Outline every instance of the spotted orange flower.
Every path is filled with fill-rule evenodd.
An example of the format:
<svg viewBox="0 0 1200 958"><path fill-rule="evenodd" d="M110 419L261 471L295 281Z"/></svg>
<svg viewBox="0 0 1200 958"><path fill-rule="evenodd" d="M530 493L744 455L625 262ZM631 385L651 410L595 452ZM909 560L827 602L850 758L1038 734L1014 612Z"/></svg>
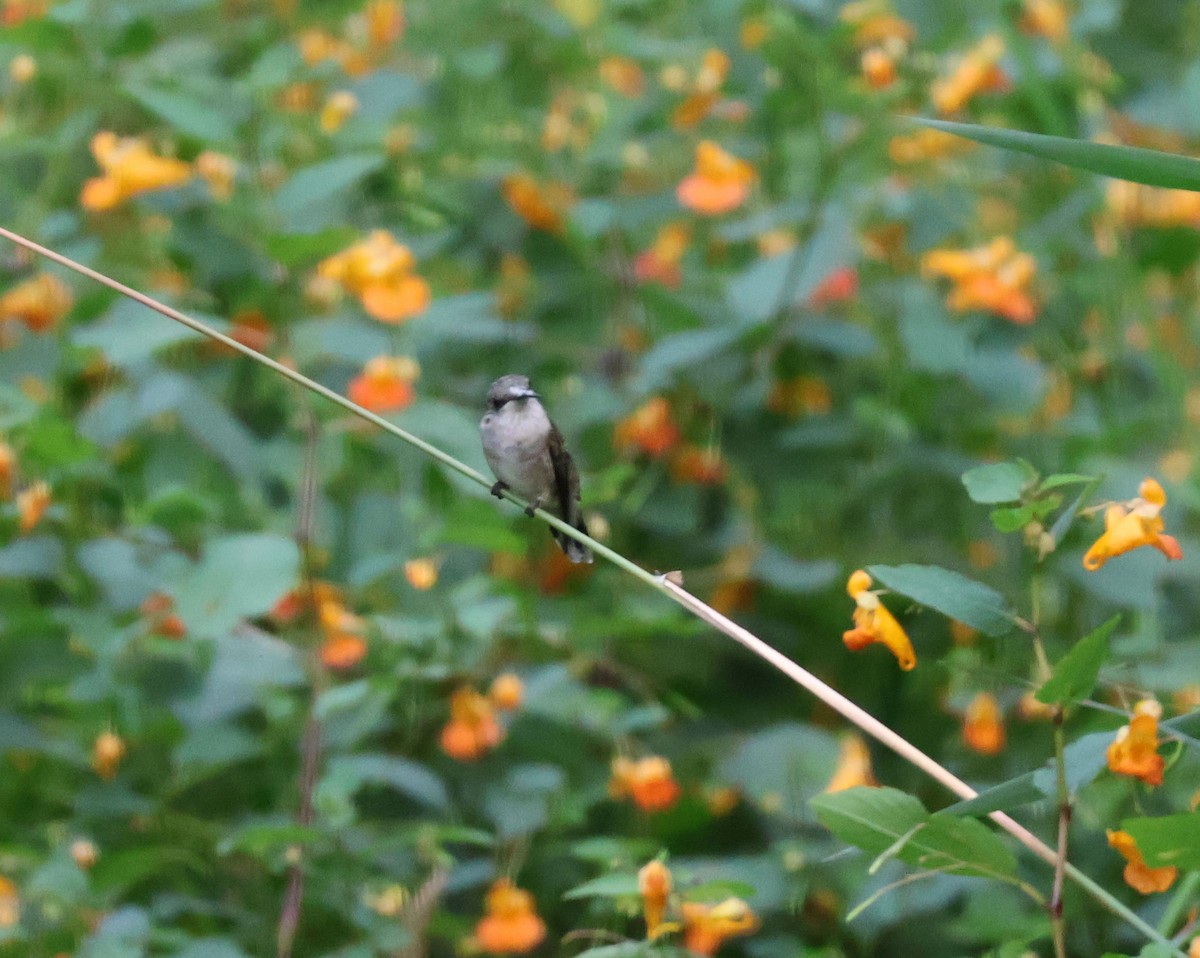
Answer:
<svg viewBox="0 0 1200 958"><path fill-rule="evenodd" d="M635 60L624 56L614 55L603 58L599 65L599 77L605 84L620 95L629 99L636 99L645 92L645 77L641 68Z"/></svg>
<svg viewBox="0 0 1200 958"><path fill-rule="evenodd" d="M494 882L485 899L485 914L476 925L474 939L480 949L489 954L501 955L526 953L537 947L546 936L546 925L537 914L535 901L530 893L517 887L507 878Z"/></svg>
<svg viewBox="0 0 1200 958"><path fill-rule="evenodd" d="M716 905L694 902L685 902L682 906L685 947L694 954L705 956L715 955L725 941L731 938L751 934L758 930L760 922L747 903L737 898L730 898Z"/></svg>
<svg viewBox="0 0 1200 958"><path fill-rule="evenodd" d="M0 321L10 319L17 320L24 323L30 331L37 333L45 332L56 326L70 310L74 301L70 288L61 280L48 273L40 273L11 288L0 297Z"/></svg>
<svg viewBox="0 0 1200 958"><path fill-rule="evenodd" d="M1070 14L1062 0L1023 0L1020 27L1026 33L1042 36L1055 44L1062 43L1067 37L1070 25Z"/></svg>
<svg viewBox="0 0 1200 958"><path fill-rule="evenodd" d="M567 214L575 199L573 192L564 184L558 183L542 184L528 173L520 172L505 177L501 184L501 191L510 208L531 226L552 233L561 233L565 227Z"/></svg>
<svg viewBox="0 0 1200 958"><path fill-rule="evenodd" d="M6 877L0 874L0 929L10 928L16 926L20 920L20 897L16 884Z"/></svg>
<svg viewBox="0 0 1200 958"><path fill-rule="evenodd" d="M429 591L438 581L438 568L435 560L427 557L419 557L405 562L404 570L406 579L413 588L419 591Z"/></svg>
<svg viewBox="0 0 1200 958"><path fill-rule="evenodd" d="M238 164L232 157L212 150L206 150L197 156L195 162L196 173L206 182L214 198L222 202L229 200L232 196L238 169Z"/></svg>
<svg viewBox="0 0 1200 958"><path fill-rule="evenodd" d="M721 88L730 70L731 62L727 54L716 48L710 48L705 54L689 95L672 113L671 125L678 129L689 129L700 123L713 109L719 101Z"/></svg>
<svg viewBox="0 0 1200 958"><path fill-rule="evenodd" d="M753 167L747 162L728 153L715 143L705 140L696 147L695 170L683 179L677 187L676 195L682 205L698 213L713 216L729 212L741 206L749 196L750 188L756 177Z"/></svg>
<svg viewBox="0 0 1200 958"><path fill-rule="evenodd" d="M392 45L402 37L406 26L406 20L402 4L397 0L370 0L362 11L366 26L366 41L369 48L374 51L379 51Z"/></svg>
<svg viewBox="0 0 1200 958"><path fill-rule="evenodd" d="M979 93L1000 91L1008 88L1010 82L998 63L1005 53L1004 42L999 36L992 34L981 39L977 45L956 60L947 74L935 81L930 90L931 100L940 114L947 115L960 111Z"/></svg>
<svg viewBox="0 0 1200 958"><path fill-rule="evenodd" d="M669 223L660 229L651 247L637 255L633 264L634 277L640 283L656 282L670 289L678 289L682 282L680 263L686 251L691 235L691 230L683 223Z"/></svg>
<svg viewBox="0 0 1200 958"><path fill-rule="evenodd" d="M954 287L947 299L947 305L956 312L982 310L994 313L1015 323L1024 325L1032 322L1036 316L1036 305L1028 290L1036 274L1036 261L1027 253L1018 251L1010 237L1000 236L985 246L967 250L939 249L926 252L921 259L921 272L925 278L942 277L952 280Z"/></svg>
<svg viewBox="0 0 1200 958"><path fill-rule="evenodd" d="M619 421L614 429L614 447L621 451L638 450L656 459L673 449L680 439L680 432L673 419L668 401L662 396L650 399L629 416Z"/></svg>
<svg viewBox="0 0 1200 958"><path fill-rule="evenodd" d="M670 463L670 472L673 479L680 484L719 485L725 482L728 473L727 464L719 449L711 446L703 447L688 443L677 448L672 455Z"/></svg>
<svg viewBox="0 0 1200 958"><path fill-rule="evenodd" d="M1158 722L1162 712L1161 705L1156 700L1146 699L1136 704L1129 724L1119 729L1113 742L1109 745L1106 755L1109 769L1115 773L1138 778L1154 788L1161 785L1166 762L1158 752Z"/></svg>
<svg viewBox="0 0 1200 958"><path fill-rule="evenodd" d="M449 757L462 761L474 761L493 749L504 739L504 731L496 720L494 706L488 698L472 688L463 686L453 692L450 699L450 719L441 731L440 742L441 748Z"/></svg>
<svg viewBox="0 0 1200 958"><path fill-rule="evenodd" d="M359 297L366 312L373 317L385 322L398 323L421 313L430 305L431 293L429 285L414 272L416 261L410 250L385 230L375 230L364 240L321 262L317 268L318 277L336 282L353 295Z"/></svg>
<svg viewBox="0 0 1200 958"><path fill-rule="evenodd" d="M495 707L503 711L511 711L520 707L523 702L524 694L524 685L520 677L514 673L508 672L496 676L489 689L488 697Z"/></svg>
<svg viewBox="0 0 1200 958"><path fill-rule="evenodd" d="M653 939L659 934L672 888L672 876L670 871L659 859L648 863L638 871L638 888L643 901L643 908L648 938Z"/></svg>
<svg viewBox="0 0 1200 958"><path fill-rule="evenodd" d="M400 411L410 406L414 398L413 382L420 376L420 368L416 361L408 357L377 356L368 361L360 375L350 381L347 391L348 398L372 412L385 413Z"/></svg>
<svg viewBox="0 0 1200 958"><path fill-rule="evenodd" d="M158 156L143 139L131 137L123 138L110 131L99 131L91 140L91 151L103 172L102 176L90 179L84 184L79 200L84 209L95 212L110 210L139 194L178 186L188 181L192 175L192 165L174 158Z"/></svg>
<svg viewBox="0 0 1200 958"><path fill-rule="evenodd" d="M1003 750L1006 740L1006 733L1001 710L995 697L991 693L981 692L974 697L967 707L964 717L962 732L963 741L970 749L984 755L995 755Z"/></svg>
<svg viewBox="0 0 1200 958"><path fill-rule="evenodd" d="M123 740L116 734L110 730L102 733L98 736L93 744L92 755L92 766L98 776L105 780L112 780L116 775L120 764L126 752L126 746Z"/></svg>
<svg viewBox="0 0 1200 958"><path fill-rule="evenodd" d="M838 763L832 778L825 788L825 793L833 793L861 786L877 786L878 783L873 774L870 751L865 741L858 734L850 733L842 737Z"/></svg>
<svg viewBox="0 0 1200 958"><path fill-rule="evenodd" d="M318 602L318 619L323 638L319 653L320 662L328 669L340 671L352 668L364 659L369 648L365 637L366 623L361 617L351 612L337 599L328 599Z"/></svg>
<svg viewBox="0 0 1200 958"><path fill-rule="evenodd" d="M617 799L628 797L643 811L652 812L662 811L671 808L679 799L681 790L673 775L670 762L661 756L651 756L637 760L621 757L614 759L611 766L612 773L608 788L610 796Z"/></svg>
<svg viewBox="0 0 1200 958"><path fill-rule="evenodd" d="M860 56L860 71L869 88L875 90L882 90L891 86L896 80L898 75L895 57L884 49L880 47L872 47L862 52Z"/></svg>
<svg viewBox="0 0 1200 958"><path fill-rule="evenodd" d="M139 609L148 633L171 639L181 639L186 633L186 626L182 619L174 612L174 599L164 592L156 592L147 597L141 604Z"/></svg>
<svg viewBox="0 0 1200 958"><path fill-rule="evenodd" d="M1161 512L1166 503L1166 495L1160 484L1148 476L1139 487L1139 497L1124 503L1112 503L1105 512L1105 531L1090 548L1083 558L1083 566L1090 571L1096 571L1110 559L1145 545L1154 547L1171 560L1182 559L1182 551L1176 539L1164 533Z"/></svg>
<svg viewBox="0 0 1200 958"><path fill-rule="evenodd" d="M16 498L20 534L28 534L39 524L52 500L51 487L44 481L37 481L19 493Z"/></svg>
<svg viewBox="0 0 1200 958"><path fill-rule="evenodd" d="M872 583L871 577L864 570L856 570L847 581L847 592L857 602L853 617L855 628L844 633L843 640L848 650L857 651L873 643L881 643L892 652L902 670L908 671L916 667L917 661L911 641L904 630L879 599L878 593L869 590Z"/></svg>
<svg viewBox="0 0 1200 958"><path fill-rule="evenodd" d="M1149 867L1146 862L1133 837L1126 832L1119 830L1106 830L1109 845L1126 859L1127 863L1122 876L1128 885L1143 894L1167 891L1177 878L1178 870L1176 866Z"/></svg>

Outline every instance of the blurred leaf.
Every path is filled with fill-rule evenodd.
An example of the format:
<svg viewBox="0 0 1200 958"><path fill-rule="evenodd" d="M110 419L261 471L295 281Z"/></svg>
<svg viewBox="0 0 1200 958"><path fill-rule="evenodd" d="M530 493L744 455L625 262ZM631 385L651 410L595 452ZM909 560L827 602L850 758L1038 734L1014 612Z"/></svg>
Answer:
<svg viewBox="0 0 1200 958"><path fill-rule="evenodd" d="M639 881L637 873L610 873L588 881L565 892L563 897L569 900L592 897L639 897Z"/></svg>
<svg viewBox="0 0 1200 958"><path fill-rule="evenodd" d="M991 588L952 571L940 567L909 564L895 567L883 566L870 566L867 570L872 577L886 587L922 605L927 606L991 636L1003 635L1010 631L1014 624L1013 615L1003 597Z"/></svg>
<svg viewBox="0 0 1200 958"><path fill-rule="evenodd" d="M942 813L930 816L917 799L895 789L883 787L857 787L831 794L822 794L812 799L811 804L819 820L840 839L873 855L892 853L908 864L931 870L939 869L962 875L994 877L1015 874L1015 857L1001 839L976 820L956 817Z"/></svg>
<svg viewBox="0 0 1200 958"><path fill-rule="evenodd" d="M136 81L125 84L125 91L141 104L181 132L215 144L234 139L240 111L235 109L229 98L230 91L226 88L222 90L226 98L224 103L205 102L198 90L189 90L185 88L170 90Z"/></svg>
<svg viewBox="0 0 1200 958"><path fill-rule="evenodd" d="M247 629L235 636L226 634L215 640L215 657L197 694L175 707L180 717L188 725L203 726L243 712L257 705L261 689L298 686L304 679L297 652L292 646L256 630Z"/></svg>
<svg viewBox="0 0 1200 958"><path fill-rule="evenodd" d="M977 467L968 471L962 475L962 481L972 501L983 504L994 504L1018 501L1026 487L1036 478L1036 474L1027 463L1017 462L1003 462Z"/></svg>
<svg viewBox="0 0 1200 958"><path fill-rule="evenodd" d="M1151 818L1145 817L1122 819L1121 830L1128 832L1134 839L1147 864L1153 867L1173 865L1185 872L1200 870L1200 813L1188 812Z"/></svg>
<svg viewBox="0 0 1200 958"><path fill-rule="evenodd" d="M1200 161L1193 158L1141 148L1092 143L1087 141L970 124L913 117L915 122L985 144L1031 155L1095 173L1152 186L1200 191Z"/></svg>
<svg viewBox="0 0 1200 958"><path fill-rule="evenodd" d="M318 221L311 215L318 206L354 186L367 176L379 170L385 162L384 154L365 153L340 156L299 170L275 193L275 207L291 231L302 233L326 229L326 223Z"/></svg>
<svg viewBox="0 0 1200 958"><path fill-rule="evenodd" d="M186 341L196 341L196 333L128 298L120 297L99 319L87 326L71 330L71 340L75 346L98 349L103 355L108 364L118 368L127 368L147 361L162 349Z"/></svg>
<svg viewBox="0 0 1200 958"><path fill-rule="evenodd" d="M729 880L712 880L682 889L682 896L685 900L703 902L719 902L730 897L738 897L744 899L752 899L757 891L754 885L744 882Z"/></svg>
<svg viewBox="0 0 1200 958"><path fill-rule="evenodd" d="M751 569L752 578L783 591L804 594L818 592L826 588L837 579L840 569L838 563L832 560L800 561L773 546L767 545L758 554Z"/></svg>
<svg viewBox="0 0 1200 958"><path fill-rule="evenodd" d="M1108 641L1121 619L1121 615L1116 615L1078 641L1054 668L1052 676L1036 692L1037 701L1050 705L1058 705L1065 708L1076 704L1089 696L1096 683L1100 670L1108 655Z"/></svg>
<svg viewBox="0 0 1200 958"><path fill-rule="evenodd" d="M323 792L331 790L350 796L367 784L386 785L433 809L446 809L449 800L442 781L426 767L410 760L386 755L366 754L362 755L338 756L330 760L318 788Z"/></svg>
<svg viewBox="0 0 1200 958"><path fill-rule="evenodd" d="M57 579L61 573L65 559L63 546L58 539L48 536L33 536L18 539L0 548L0 579Z"/></svg>
<svg viewBox="0 0 1200 958"><path fill-rule="evenodd" d="M1051 474L1040 481L1038 485L1040 490L1048 490L1060 487L1065 485L1084 484L1096 481L1099 477L1074 473Z"/></svg>
<svg viewBox="0 0 1200 958"><path fill-rule="evenodd" d="M717 776L720 780L739 787L752 801L761 802L770 795L772 802L780 802L781 814L799 818L804 815L804 803L827 785L837 763L840 748L835 737L826 731L803 725L788 723L762 729L749 736L735 748L728 751L719 763Z"/></svg>
<svg viewBox="0 0 1200 958"><path fill-rule="evenodd" d="M1097 732L1085 735L1067 745L1064 751L1065 778L1069 792L1073 794L1091 782L1107 767L1106 750L1115 735L1111 732ZM1047 795L1056 794L1056 773L1052 764L1034 771L1034 785Z"/></svg>
<svg viewBox="0 0 1200 958"><path fill-rule="evenodd" d="M1036 772L1029 772L985 790L974 798L962 800L942 810L947 813L958 816L984 816L993 811L1008 811L1047 798L1048 794L1038 787L1035 780Z"/></svg>

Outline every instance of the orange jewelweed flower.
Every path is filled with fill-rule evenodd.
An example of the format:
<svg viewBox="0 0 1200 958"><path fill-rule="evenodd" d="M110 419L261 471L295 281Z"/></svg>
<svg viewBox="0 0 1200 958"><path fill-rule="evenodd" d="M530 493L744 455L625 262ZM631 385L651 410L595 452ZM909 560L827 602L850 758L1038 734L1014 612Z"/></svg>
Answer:
<svg viewBox="0 0 1200 958"><path fill-rule="evenodd" d="M651 756L637 760L619 757L612 761L612 774L608 788L610 796L616 799L628 797L642 810L648 812L662 811L671 808L678 800L682 791L673 776L670 762L661 756Z"/></svg>
<svg viewBox="0 0 1200 958"><path fill-rule="evenodd" d="M992 312L1020 325L1030 324L1036 316L1036 306L1027 289L1036 276L1036 262L1030 254L1018 251L1010 237L1001 236L984 246L966 250L952 249L936 249L922 254L920 268L924 278L942 277L951 280L954 285L946 304L957 313L977 309Z"/></svg>
<svg viewBox="0 0 1200 958"><path fill-rule="evenodd" d="M670 871L660 860L654 860L642 867L638 873L638 888L643 900L643 907L648 939L653 939L657 936L662 925L672 887L672 876Z"/></svg>
<svg viewBox="0 0 1200 958"><path fill-rule="evenodd" d="M1155 700L1147 699L1137 702L1130 723L1117 731L1116 738L1109 746L1106 753L1108 766L1112 772L1138 778L1154 788L1161 785L1166 762L1158 752L1158 722L1162 712L1161 705Z"/></svg>
<svg viewBox="0 0 1200 958"><path fill-rule="evenodd" d="M366 623L361 617L349 611L343 604L339 595L334 590L333 594L319 594L317 598L317 617L323 636L323 641L319 651L320 662L328 669L341 670L352 668L364 659L369 648L363 634L366 630Z"/></svg>
<svg viewBox="0 0 1200 958"><path fill-rule="evenodd" d="M857 602L853 617L855 628L844 633L843 640L848 650L857 651L873 643L881 643L892 652L902 670L908 671L916 667L917 661L911 641L904 630L879 599L878 594L868 590L873 581L864 570L856 570L847 581L847 592Z"/></svg>
<svg viewBox="0 0 1200 958"><path fill-rule="evenodd" d="M1146 227L1167 228L1180 226L1194 228L1200 224L1200 194L1187 190L1158 188L1121 180L1111 180L1106 188L1106 205L1118 224L1127 227Z"/></svg>
<svg viewBox="0 0 1200 958"><path fill-rule="evenodd" d="M326 134L336 133L344 124L359 108L359 100L351 91L336 91L327 98L321 109L319 120L319 125L322 132Z"/></svg>
<svg viewBox="0 0 1200 958"><path fill-rule="evenodd" d="M936 129L925 127L910 134L894 136L889 142L888 155L892 162L898 165L925 166L936 160L965 153L975 149L976 143Z"/></svg>
<svg viewBox="0 0 1200 958"><path fill-rule="evenodd" d="M820 309L826 306L844 302L854 299L858 295L859 287L858 271L853 266L843 266L833 270L820 282L809 297L807 305L812 309Z"/></svg>
<svg viewBox="0 0 1200 958"><path fill-rule="evenodd" d="M633 263L634 278L640 283L656 282L670 289L678 289L682 282L682 274L679 265L686 251L691 235L691 229L683 223L668 223L660 229L650 248L638 254Z"/></svg>
<svg viewBox="0 0 1200 958"><path fill-rule="evenodd" d="M69 847L69 854L76 865L82 870L87 871L94 867L99 858L100 853L98 848L94 842L85 838L78 838L73 841Z"/></svg>
<svg viewBox="0 0 1200 958"><path fill-rule="evenodd" d="M601 81L620 95L629 99L636 99L645 92L645 76L639 64L631 58L618 55L611 55L601 60L598 70Z"/></svg>
<svg viewBox="0 0 1200 958"><path fill-rule="evenodd" d="M495 707L503 711L512 711L522 706L524 695L524 685L520 677L513 673L509 672L498 675L493 681L489 689L488 697Z"/></svg>
<svg viewBox="0 0 1200 958"><path fill-rule="evenodd" d="M440 742L441 748L449 757L462 761L474 761L496 747L504 739L504 731L496 720L494 707L487 697L466 685L452 693L450 700L450 719L441 731Z"/></svg>
<svg viewBox="0 0 1200 958"><path fill-rule="evenodd" d="M485 899L485 914L476 925L474 938L480 949L489 954L498 955L529 952L542 942L546 934L546 925L537 914L535 902L531 894L518 888L508 879L500 879L492 885Z"/></svg>
<svg viewBox="0 0 1200 958"><path fill-rule="evenodd" d="M722 456L720 450L714 447L702 447L692 444L684 444L673 453L670 463L670 471L673 479L680 484L719 485L726 481L728 471L726 462Z"/></svg>
<svg viewBox="0 0 1200 958"><path fill-rule="evenodd" d="M1005 51L1003 40L998 36L993 34L984 37L978 44L958 59L948 74L935 81L930 90L931 99L938 112L944 115L953 114L963 109L977 94L1007 89L1009 85L1008 79L998 64Z"/></svg>
<svg viewBox="0 0 1200 958"><path fill-rule="evenodd" d="M6 877L0 874L0 929L13 927L17 925L20 919L20 896L16 885Z"/></svg>
<svg viewBox="0 0 1200 958"><path fill-rule="evenodd" d="M0 296L0 320L14 319L23 322L31 332L39 333L47 331L57 325L70 310L74 301L70 288L61 280L48 273L40 273L19 283Z"/></svg>
<svg viewBox="0 0 1200 958"><path fill-rule="evenodd" d="M196 173L207 183L214 198L222 202L229 200L232 196L238 168L237 162L230 156L207 149L196 157L195 164Z"/></svg>
<svg viewBox="0 0 1200 958"><path fill-rule="evenodd" d="M113 209L132 197L142 193L180 186L192 177L192 165L177 159L155 155L143 139L132 137L119 137L111 131L99 131L91 140L91 151L103 171L103 176L90 179L84 184L79 200L84 209L95 212Z"/></svg>
<svg viewBox="0 0 1200 958"><path fill-rule="evenodd" d="M4 441L0 441L0 501L8 500L12 495L13 488L16 471L16 455L12 447Z"/></svg>
<svg viewBox="0 0 1200 958"><path fill-rule="evenodd" d="M1029 34L1043 36L1052 43L1057 45L1067 39L1070 23L1070 15L1065 5L1059 0L1023 0L1020 26L1023 31Z"/></svg>
<svg viewBox="0 0 1200 958"><path fill-rule="evenodd" d="M860 70L869 88L876 90L886 89L897 80L897 72L895 58L881 47L873 47L864 51L860 56Z"/></svg>
<svg viewBox="0 0 1200 958"><path fill-rule="evenodd" d="M1115 503L1109 506L1105 514L1105 531L1090 548L1083 558L1083 566L1089 571L1097 571L1110 559L1144 545L1152 546L1164 554L1170 560L1182 559L1182 550L1175 538L1164 533L1161 512L1167 501L1165 493L1160 484L1148 476L1139 487L1139 496L1123 504Z"/></svg>
<svg viewBox="0 0 1200 958"><path fill-rule="evenodd" d="M16 498L16 503L21 534L28 534L39 524L52 500L51 487L44 481L38 481L19 493Z"/></svg>
<svg viewBox="0 0 1200 958"><path fill-rule="evenodd" d="M171 596L162 592L155 592L146 598L139 607L139 612L145 622L147 630L150 634L172 639L181 639L186 633L186 626L182 619L174 612L174 602Z"/></svg>
<svg viewBox="0 0 1200 958"><path fill-rule="evenodd" d="M403 8L399 0L370 0L363 11L366 28L366 38L368 47L373 51L379 51L393 44L402 37L406 26L406 20Z"/></svg>
<svg viewBox="0 0 1200 958"><path fill-rule="evenodd" d="M414 273L416 261L408 247L400 243L386 230L374 230L366 239L323 261L316 267L319 278L335 281L352 294L359 297L366 312L373 317L385 322L398 323L421 313L430 305L431 293L429 285Z"/></svg>
<svg viewBox="0 0 1200 958"><path fill-rule="evenodd" d="M680 438L680 432L673 420L668 401L662 396L650 399L629 416L619 421L614 429L614 447L620 451L638 450L656 458L663 456L677 444Z"/></svg>
<svg viewBox="0 0 1200 958"><path fill-rule="evenodd" d="M512 210L531 226L552 233L561 233L565 228L567 212L574 203L574 194L565 184L553 183L542 185L531 174L520 172L505 177L501 183L501 190L505 200Z"/></svg>
<svg viewBox="0 0 1200 958"><path fill-rule="evenodd" d="M752 934L759 928L760 922L747 903L738 898L730 898L718 904L712 905L696 902L685 902L682 906L685 947L696 954L704 956L714 955L728 938Z"/></svg>
<svg viewBox="0 0 1200 958"><path fill-rule="evenodd" d="M824 791L829 794L861 786L877 786L878 782L873 774L870 751L862 737L853 732L842 736L838 764L832 777Z"/></svg>
<svg viewBox="0 0 1200 958"><path fill-rule="evenodd" d="M1133 837L1126 832L1119 830L1106 830L1109 845L1126 859L1127 863L1122 876L1128 885L1143 894L1167 891L1174 882L1179 870L1174 866L1152 867L1147 865Z"/></svg>
<svg viewBox="0 0 1200 958"><path fill-rule="evenodd" d="M676 190L677 199L684 206L703 215L719 215L734 210L743 204L749 195L751 185L756 179L755 171L749 163L726 152L713 142L705 140L696 147L695 170L681 181Z"/></svg>
<svg viewBox="0 0 1200 958"><path fill-rule="evenodd" d="M812 376L798 376L790 379L778 381L773 384L767 400L767 409L775 413L793 418L809 415L825 415L832 409L832 393L827 383L818 377Z"/></svg>
<svg viewBox="0 0 1200 958"><path fill-rule="evenodd" d="M967 705L962 730L963 740L967 747L983 755L995 755L1003 750L1006 740L1006 733L1001 710L995 696L986 692L981 692Z"/></svg>
<svg viewBox="0 0 1200 958"><path fill-rule="evenodd" d="M126 746L123 740L112 731L105 731L97 737L93 745L92 754L92 766L98 776L107 781L115 778L119 766L126 752Z"/></svg>
<svg viewBox="0 0 1200 958"><path fill-rule="evenodd" d="M915 38L916 32L914 26L893 12L891 4L888 0L856 0L843 6L839 12L839 19L854 28L854 45L860 49L876 46L903 49Z"/></svg>
<svg viewBox="0 0 1200 958"><path fill-rule="evenodd" d="M413 383L420 375L420 367L416 361L408 357L377 356L368 361L361 374L350 381L347 391L348 398L372 412L387 413L403 410L413 403L414 395Z"/></svg>
<svg viewBox="0 0 1200 958"><path fill-rule="evenodd" d="M406 579L413 588L419 591L429 591L438 581L438 571L437 564L434 559L426 557L419 557L405 562L404 571Z"/></svg>

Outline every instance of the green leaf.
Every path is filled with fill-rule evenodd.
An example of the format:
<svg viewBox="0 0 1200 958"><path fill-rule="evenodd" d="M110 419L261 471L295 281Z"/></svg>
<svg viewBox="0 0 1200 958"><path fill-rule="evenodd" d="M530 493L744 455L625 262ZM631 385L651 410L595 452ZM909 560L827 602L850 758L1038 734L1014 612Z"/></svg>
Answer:
<svg viewBox="0 0 1200 958"><path fill-rule="evenodd" d="M423 765L407 759L379 754L337 756L330 761L319 787L324 792L334 792L339 795L351 796L366 784L385 785L431 808L444 809L448 807L449 799L441 779Z"/></svg>
<svg viewBox="0 0 1200 958"><path fill-rule="evenodd" d="M1047 798L1047 793L1037 786L1036 771L1030 771L1018 777L985 790L972 799L960 801L946 808L943 812L961 816L982 816L994 811L1006 811Z"/></svg>
<svg viewBox="0 0 1200 958"><path fill-rule="evenodd" d="M683 897L688 901L711 902L719 902L731 897L746 899L752 898L757 890L755 886L747 882L724 879L715 879L683 890Z"/></svg>
<svg viewBox="0 0 1200 958"><path fill-rule="evenodd" d="M1061 474L1053 474L1044 478L1039 484L1038 488L1044 492L1062 486L1089 483L1094 481L1099 477L1073 473L1063 473Z"/></svg>
<svg viewBox="0 0 1200 958"><path fill-rule="evenodd" d="M1096 144L1083 140L1030 133L1022 131L914 117L918 123L981 143L1031 155L1095 173L1151 186L1200 191L1200 160L1143 148Z"/></svg>
<svg viewBox="0 0 1200 958"><path fill-rule="evenodd" d="M1026 464L1014 462L1001 462L982 466L969 470L960 477L972 501L983 504L993 504L1013 502L1020 500L1023 491L1036 477L1031 468Z"/></svg>
<svg viewBox="0 0 1200 958"><path fill-rule="evenodd" d="M237 116L231 113L226 103L224 110L213 103L206 103L195 91L179 90L168 90L138 82L132 82L126 85L126 92L143 106L160 117L179 131L207 141L230 141L235 137Z"/></svg>
<svg viewBox="0 0 1200 958"><path fill-rule="evenodd" d="M831 794L822 794L812 799L811 804L819 820L840 839L876 856L888 853L913 866L963 875L992 877L1014 874L1016 866L1015 857L1001 839L980 822L969 818L958 818L944 812L931 816L916 798L893 788L858 787Z"/></svg>
<svg viewBox="0 0 1200 958"><path fill-rule="evenodd" d="M635 897L639 895L638 877L636 873L613 873L600 876L575 887L564 893L563 897L568 900L592 897Z"/></svg>
<svg viewBox="0 0 1200 958"><path fill-rule="evenodd" d="M1153 818L1147 817L1124 819L1121 824L1121 829L1129 833L1134 839L1147 864L1153 867L1173 865L1184 871L1200 870L1200 813L1188 812Z"/></svg>
<svg viewBox="0 0 1200 958"><path fill-rule="evenodd" d="M322 222L306 223L307 216L321 204L335 197L384 165L385 156L375 153L362 153L343 156L307 167L296 172L275 194L276 208L291 228L300 233L313 232L306 225L319 230L326 228L329 224Z"/></svg>
<svg viewBox="0 0 1200 958"><path fill-rule="evenodd" d="M1019 507L1001 508L992 510L989 517L995 528L1002 533L1010 533L1020 530L1036 518L1037 510L1034 504L1030 503Z"/></svg>
<svg viewBox="0 0 1200 958"><path fill-rule="evenodd" d="M1005 635L1014 625L1013 615L1002 596L992 588L941 567L907 564L900 566L870 566L867 570L872 577L884 586L991 636Z"/></svg>
<svg viewBox="0 0 1200 958"><path fill-rule="evenodd" d="M1035 696L1039 702L1050 705L1057 704L1064 707L1073 705L1084 699L1091 693L1108 652L1108 640L1120 621L1120 615L1115 615L1083 638L1069 651L1057 665L1052 676L1038 690Z"/></svg>

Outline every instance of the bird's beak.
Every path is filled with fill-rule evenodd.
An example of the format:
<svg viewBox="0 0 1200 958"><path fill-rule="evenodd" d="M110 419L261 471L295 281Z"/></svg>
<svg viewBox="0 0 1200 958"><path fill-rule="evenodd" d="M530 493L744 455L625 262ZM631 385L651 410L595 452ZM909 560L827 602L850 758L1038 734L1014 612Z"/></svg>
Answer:
<svg viewBox="0 0 1200 958"><path fill-rule="evenodd" d="M540 395L532 389L526 389L518 393L518 398L524 399L533 398L540 399Z"/></svg>

